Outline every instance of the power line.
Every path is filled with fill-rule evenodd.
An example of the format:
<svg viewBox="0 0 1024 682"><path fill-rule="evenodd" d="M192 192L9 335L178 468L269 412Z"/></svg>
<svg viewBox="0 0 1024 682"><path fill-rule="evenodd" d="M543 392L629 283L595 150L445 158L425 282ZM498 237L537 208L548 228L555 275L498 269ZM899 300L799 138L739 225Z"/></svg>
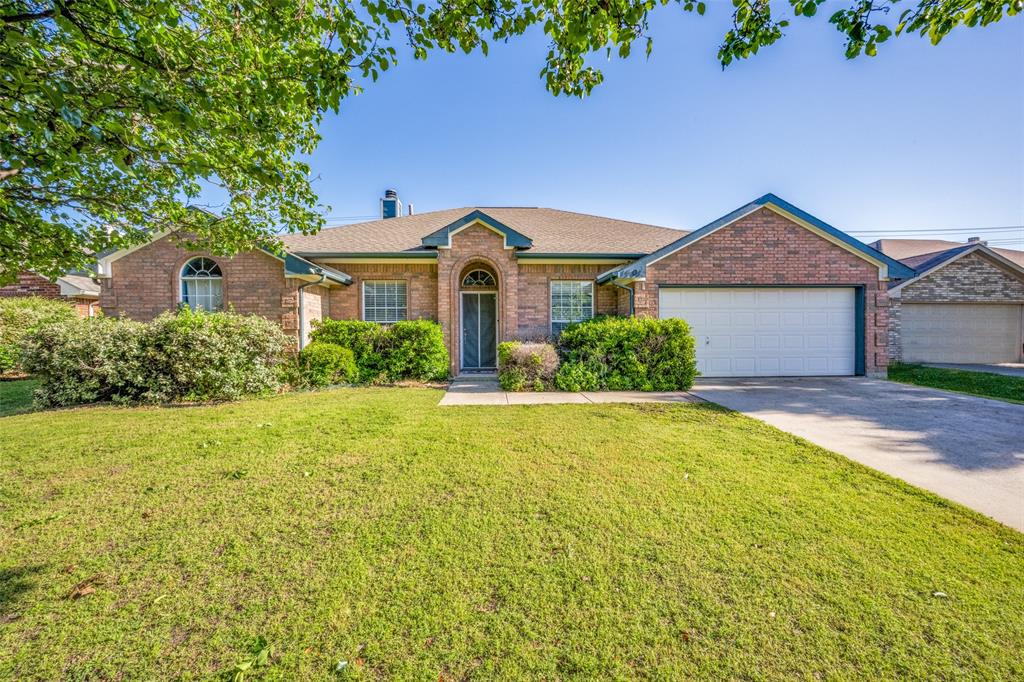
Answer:
<svg viewBox="0 0 1024 682"><path fill-rule="evenodd" d="M852 234L869 236L874 235L890 235L895 236L907 234L950 234L973 233L986 233L1019 232L1024 233L1024 225L1017 225L1015 226L1001 226L957 228L918 229L904 230L900 229L886 230L880 230L876 229L868 230L849 230Z"/></svg>

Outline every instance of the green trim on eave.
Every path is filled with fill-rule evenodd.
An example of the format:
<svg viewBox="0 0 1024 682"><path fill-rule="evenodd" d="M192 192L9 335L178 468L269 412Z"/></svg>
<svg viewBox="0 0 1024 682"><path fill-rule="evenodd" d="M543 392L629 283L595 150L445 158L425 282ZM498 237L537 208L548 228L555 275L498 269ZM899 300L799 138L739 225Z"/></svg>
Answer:
<svg viewBox="0 0 1024 682"><path fill-rule="evenodd" d="M465 216L422 238L421 243L425 246L443 247L447 248L451 246L451 235L474 223L479 222L496 231L503 236L506 248L532 248L532 239L508 226L482 211L475 210Z"/></svg>
<svg viewBox="0 0 1024 682"><path fill-rule="evenodd" d="M437 260L437 252L426 252L413 253L405 252L297 252L294 254L304 258L348 258L352 259L363 258L369 259L392 258L431 260Z"/></svg>
<svg viewBox="0 0 1024 682"><path fill-rule="evenodd" d="M559 258L580 260L595 259L605 259L634 260L642 257L647 254L639 253L630 253L626 254L620 253L540 253L539 252L516 252L517 259L538 259L549 258L547 259Z"/></svg>

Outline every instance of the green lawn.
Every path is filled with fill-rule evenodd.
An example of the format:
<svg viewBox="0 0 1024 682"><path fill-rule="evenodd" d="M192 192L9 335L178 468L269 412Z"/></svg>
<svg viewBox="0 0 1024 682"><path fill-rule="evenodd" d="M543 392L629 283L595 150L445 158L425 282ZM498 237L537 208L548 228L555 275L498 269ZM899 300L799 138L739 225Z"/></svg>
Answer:
<svg viewBox="0 0 1024 682"><path fill-rule="evenodd" d="M591 405L438 408L439 391L424 389L345 389L209 407L169 409L98 408L25 414L0 420L0 679L207 679L251 658L267 642L267 665L252 669L252 679L334 679L591 678L736 679L1019 678L1024 674L1024 535L752 420L710 405Z"/></svg>
<svg viewBox="0 0 1024 682"><path fill-rule="evenodd" d="M1024 403L1024 378L981 372L974 372L944 368L936 368L913 364L899 364L890 367L888 371L889 379L905 383L960 392L979 396Z"/></svg>
<svg viewBox="0 0 1024 682"><path fill-rule="evenodd" d="M8 380L0 381L0 417L27 411L32 408L32 395L39 382L32 379Z"/></svg>

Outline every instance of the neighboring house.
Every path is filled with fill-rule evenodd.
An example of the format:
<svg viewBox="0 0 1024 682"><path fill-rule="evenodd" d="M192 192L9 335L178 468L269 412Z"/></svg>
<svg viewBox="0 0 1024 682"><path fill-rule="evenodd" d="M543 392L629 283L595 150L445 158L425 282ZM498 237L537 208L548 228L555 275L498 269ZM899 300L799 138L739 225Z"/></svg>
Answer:
<svg viewBox="0 0 1024 682"><path fill-rule="evenodd" d="M39 296L47 298L65 298L74 304L79 315L83 317L91 317L99 311L100 286L89 276L77 273L67 274L53 281L32 272L20 272L15 283L0 288L0 297L18 297Z"/></svg>
<svg viewBox="0 0 1024 682"><path fill-rule="evenodd" d="M909 240L885 239L871 245L911 267L917 272L914 277L893 283L890 288L889 356L892 361L954 363L1000 363L1024 361L1024 252L990 247L975 238L965 244L932 240Z"/></svg>
<svg viewBox="0 0 1024 682"><path fill-rule="evenodd" d="M769 193L693 232L544 208L469 207L405 216L398 195L390 190L381 203L382 220L326 229L315 235L284 236L285 254L252 251L229 258L183 251L164 233L145 245L105 255L97 264L104 313L146 320L181 304L265 315L304 343L312 322L323 318L371 320L384 323L422 318L440 321L450 353L452 374L494 368L497 343L507 340L549 338L568 324L602 314L683 317L690 322L697 344L698 366L704 376L884 375L889 356L888 314L890 282L915 275L910 268Z"/></svg>

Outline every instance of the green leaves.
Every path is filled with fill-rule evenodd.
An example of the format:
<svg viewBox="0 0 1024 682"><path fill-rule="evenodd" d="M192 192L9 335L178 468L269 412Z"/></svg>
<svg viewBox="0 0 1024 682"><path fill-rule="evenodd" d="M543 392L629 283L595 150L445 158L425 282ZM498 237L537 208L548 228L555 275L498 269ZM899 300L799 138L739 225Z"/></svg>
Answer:
<svg viewBox="0 0 1024 682"><path fill-rule="evenodd" d="M173 229L190 236L184 242L222 255L273 243L280 231L316 232L322 225L323 209L309 184L308 169L294 158L316 149L320 118L396 64L400 45L418 60L437 50L488 55L493 41L505 41L540 26L552 43L539 75L552 94L584 97L604 81L595 58L629 58L638 40L647 58L653 54L655 36L648 23L650 11L673 0L514 0L422 2L411 0L358 0L354 2L294 0L236 4L212 0L78 0L52 5L53 0L12 0L0 8L0 248L0 283L27 268L50 276L90 264L92 252L136 244L155 231ZM983 26L1023 11L1024 0L916 0L890 25L885 22L897 0L848 0L852 4L833 13L829 20L846 38L846 56L877 55L879 45L904 32L916 32L936 43L958 26ZM732 24L717 53L723 67L779 40L789 22L768 0L733 0ZM226 198L215 222L190 209L191 200L210 188ZM793 16L813 18L824 0L788 0ZM692 0L674 0L682 10L704 16L709 5Z"/></svg>

